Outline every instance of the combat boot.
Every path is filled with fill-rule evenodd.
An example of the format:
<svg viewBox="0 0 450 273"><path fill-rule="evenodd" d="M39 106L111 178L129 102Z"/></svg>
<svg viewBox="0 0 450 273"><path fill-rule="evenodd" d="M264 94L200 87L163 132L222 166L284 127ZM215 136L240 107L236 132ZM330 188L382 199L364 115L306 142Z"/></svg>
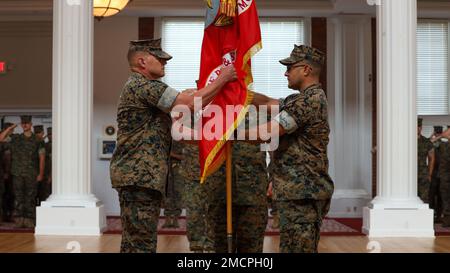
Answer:
<svg viewBox="0 0 450 273"><path fill-rule="evenodd" d="M442 223L442 227L450 227L450 216L445 215L442 219L441 217Z"/></svg>
<svg viewBox="0 0 450 273"><path fill-rule="evenodd" d="M178 217L174 216L172 220L172 228L179 229L177 228L181 228L180 227L178 220Z"/></svg>
<svg viewBox="0 0 450 273"><path fill-rule="evenodd" d="M23 228L24 226L24 218L22 217L15 217L14 219L15 227L18 228Z"/></svg>
<svg viewBox="0 0 450 273"><path fill-rule="evenodd" d="M442 223L442 218L439 216L435 216L434 218L434 222L435 224L440 223Z"/></svg>
<svg viewBox="0 0 450 273"><path fill-rule="evenodd" d="M163 226L161 227L166 228L173 228L174 224L173 225L174 219L174 217L173 216L170 216L166 217L166 220Z"/></svg>
<svg viewBox="0 0 450 273"><path fill-rule="evenodd" d="M35 227L34 220L35 219L29 218L25 218L24 221L24 227L27 228L33 228Z"/></svg>

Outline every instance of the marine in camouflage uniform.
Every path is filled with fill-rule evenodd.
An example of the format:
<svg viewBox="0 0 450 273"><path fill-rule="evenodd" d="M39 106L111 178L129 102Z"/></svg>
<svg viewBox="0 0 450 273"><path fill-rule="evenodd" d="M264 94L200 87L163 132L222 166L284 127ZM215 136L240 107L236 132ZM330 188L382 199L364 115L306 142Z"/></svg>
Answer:
<svg viewBox="0 0 450 273"><path fill-rule="evenodd" d="M268 209L267 196L268 182L266 156L266 152L262 152L259 144L252 144L241 141L233 141L232 158L232 199L233 209L232 213L233 231L233 244L232 248L234 253L262 253L263 249L264 236L267 224L268 216ZM228 252L227 242L226 179L225 167L220 170L222 171L218 171L212 181L207 182L209 187L213 193L209 218L212 222L214 230L214 234L215 248L217 253L224 253ZM241 128L248 128L255 125L258 118L250 119L250 114L247 114Z"/></svg>
<svg viewBox="0 0 450 273"><path fill-rule="evenodd" d="M10 149L6 152L11 154L11 173L13 177L13 188L15 199L14 215L17 227L33 227L35 219L36 203L38 185L43 179L44 173L43 164L45 160L45 150L43 142L38 139L31 131L27 131L25 126L31 126L31 116L21 116L21 122L25 132L22 134L14 134L11 136Z"/></svg>
<svg viewBox="0 0 450 273"><path fill-rule="evenodd" d="M45 150L45 142L44 138L45 134L43 125L35 125L37 126L33 126L33 132L36 138L40 143L40 145L44 147ZM36 204L38 206L40 205L42 192L43 190L43 186L45 182L45 166L44 171L44 180L41 180L43 181L37 183L37 187ZM45 156L45 159L47 159L47 153ZM45 165L47 165L47 162L45 162Z"/></svg>
<svg viewBox="0 0 450 273"><path fill-rule="evenodd" d="M5 123L1 135L3 142L0 142L0 180L4 182L0 184L0 187L3 187L3 195L0 196L0 199L4 199L0 202L0 206L2 206L2 211L0 211L0 215L3 214L3 220L8 222L12 221L12 217L14 208L14 202L12 185L11 168L11 162L10 153L8 152L10 145L11 136L14 132L15 125L11 123ZM2 221L1 217L0 221Z"/></svg>
<svg viewBox="0 0 450 273"><path fill-rule="evenodd" d="M233 143L233 153L232 157L233 161L233 190L232 197L233 208L232 212L233 232L233 244L232 248L234 253L263 253L263 248L264 236L268 220L267 199L266 195L268 184L268 179L266 170L265 153L260 151L260 146L239 141ZM208 181L211 187L213 182L215 186L214 190L215 194L210 213L214 231L215 252L220 253L227 253L228 249L227 244L227 238L226 183L225 169L220 171L221 177L212 182Z"/></svg>
<svg viewBox="0 0 450 273"><path fill-rule="evenodd" d="M36 137L39 141L44 141L44 138L45 134L43 125L35 125L37 126L33 126L33 131Z"/></svg>
<svg viewBox="0 0 450 273"><path fill-rule="evenodd" d="M209 177L204 184L200 184L200 176L199 153L198 145L193 145L185 144L182 150L183 157L181 174L186 182L183 197L183 201L186 207L187 224L187 236L190 246L190 250L196 252L209 252L214 251L214 235L210 223L207 218L208 210L209 206L208 197L211 193L208 189L208 184L211 180Z"/></svg>
<svg viewBox="0 0 450 273"><path fill-rule="evenodd" d="M166 228L179 228L178 219L182 212L182 198L181 196L184 190L185 182L183 178L180 173L181 172L182 152L182 144L179 142L173 141L172 144L171 158L170 162L169 179L174 180L168 184L172 186L168 191L167 196L164 200L164 214L166 218L166 221L163 227Z"/></svg>
<svg viewBox="0 0 450 273"><path fill-rule="evenodd" d="M440 192L442 200L443 214L442 222L444 227L450 227L450 144L447 140L447 142L442 142L436 152L440 158L439 167L440 188Z"/></svg>
<svg viewBox="0 0 450 273"><path fill-rule="evenodd" d="M440 222L442 214L442 203L440 191L440 185L439 170L440 160L438 151L441 141L438 135L442 133L442 126L434 126L435 131L432 137L427 141L431 141L433 145L433 149L428 153L427 157L420 159L422 161L422 165L425 163L428 163L429 174L431 172L431 179L430 174L426 175L425 170L425 166L421 166L424 169L419 169L418 176L418 181L422 180L422 184L428 183L430 185L427 187L423 185L421 190L418 185L419 191L419 197L421 192L428 190L429 194L427 200L431 209L433 209L435 221L436 223ZM422 151L423 154L426 151ZM420 144L419 147L420 150Z"/></svg>
<svg viewBox="0 0 450 273"><path fill-rule="evenodd" d="M1 141L0 142L0 222L4 221L3 220L3 209L4 199L3 199L5 192L5 182L4 178L5 174L4 165L4 153L7 144Z"/></svg>
<svg viewBox="0 0 450 273"><path fill-rule="evenodd" d="M430 179L430 175L431 165L427 165L427 158L430 161L431 156L430 155L433 149L433 143L427 138L422 135L421 134L422 123L422 119L418 119L418 124L418 157L418 194L422 201L429 204L430 188L431 183Z"/></svg>
<svg viewBox="0 0 450 273"><path fill-rule="evenodd" d="M38 193L39 203L47 200L47 198L51 195L52 187L52 128L50 127L48 128L47 129L47 135L48 141L45 145L46 155L45 162L44 180L43 182L39 184L39 188Z"/></svg>
<svg viewBox="0 0 450 273"><path fill-rule="evenodd" d="M272 217L272 223L271 228L274 229L279 229L279 215L277 206L276 202L273 198L273 170L272 170L274 165L273 162L274 158L273 156L273 152L270 152L270 163L268 167L269 186L270 188L270 197L269 195L269 191L267 197L269 206L270 208L270 213Z"/></svg>
<svg viewBox="0 0 450 273"><path fill-rule="evenodd" d="M112 185L119 193L123 231L122 235L121 252L156 252L157 242L157 227L162 201L166 191L169 168L169 160L172 140L171 133L172 120L169 114L177 99L184 104L193 106L194 97L191 93L182 94L155 78L164 77L164 65L172 57L161 49L161 39L151 40L131 41L128 56L132 73L126 83L120 96L117 115L118 131L117 145L110 164L110 174ZM209 103L217 92L228 82L236 78L234 67L223 68L218 78L206 88L198 91L196 97L204 99L203 103Z"/></svg>
<svg viewBox="0 0 450 273"><path fill-rule="evenodd" d="M165 194L169 166L168 166L172 140L170 135L171 123L169 112L178 92L159 80L149 80L142 74L133 71L126 83L120 96L117 115L118 131L117 145L110 164L110 174L113 188L118 191L121 209L121 218L123 229L121 247L121 252L156 252L157 242L157 227L162 201ZM171 57L160 49L160 41L137 42L130 42L130 52L148 50L151 54L168 61Z"/></svg>
<svg viewBox="0 0 450 273"><path fill-rule="evenodd" d="M282 128L278 149L274 152L273 171L273 196L277 203L280 217L280 251L284 253L314 253L318 251L318 245L320 237L320 229L324 218L329 211L332 195L334 191L334 184L328 173L328 167L327 148L330 130L328 122L327 103L326 95L319 82L320 70L325 61L325 54L314 48L303 46L296 46L289 57L279 62L287 67L286 75L291 89L298 90L300 92L277 101L260 94L255 94L253 104L258 105L280 105L280 114L271 121L271 126L278 126Z"/></svg>

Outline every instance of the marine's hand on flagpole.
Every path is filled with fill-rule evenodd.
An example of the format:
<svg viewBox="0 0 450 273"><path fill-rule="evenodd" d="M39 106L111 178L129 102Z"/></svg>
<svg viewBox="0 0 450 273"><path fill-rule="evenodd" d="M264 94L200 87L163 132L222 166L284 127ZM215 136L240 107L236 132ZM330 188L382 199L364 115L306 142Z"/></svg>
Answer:
<svg viewBox="0 0 450 273"><path fill-rule="evenodd" d="M184 93L185 93L191 96L193 96L197 90L198 89L187 89L181 92Z"/></svg>
<svg viewBox="0 0 450 273"><path fill-rule="evenodd" d="M237 73L235 68L234 65L228 65L230 66L223 67L220 69L220 73L218 77L218 79L222 79L226 83L237 80Z"/></svg>
<svg viewBox="0 0 450 273"><path fill-rule="evenodd" d="M273 192L273 186L272 182L270 182L267 190L267 197L272 198Z"/></svg>

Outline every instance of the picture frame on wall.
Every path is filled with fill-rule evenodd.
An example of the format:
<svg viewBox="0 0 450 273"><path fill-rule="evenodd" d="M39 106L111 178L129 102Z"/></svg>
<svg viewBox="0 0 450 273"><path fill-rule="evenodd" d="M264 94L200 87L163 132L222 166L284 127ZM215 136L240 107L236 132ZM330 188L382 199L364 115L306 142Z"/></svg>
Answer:
<svg viewBox="0 0 450 273"><path fill-rule="evenodd" d="M107 160L111 159L113 154L116 147L116 143L117 143L116 139L110 138L99 138L98 143L98 151L99 155L98 155L100 159L104 159Z"/></svg>

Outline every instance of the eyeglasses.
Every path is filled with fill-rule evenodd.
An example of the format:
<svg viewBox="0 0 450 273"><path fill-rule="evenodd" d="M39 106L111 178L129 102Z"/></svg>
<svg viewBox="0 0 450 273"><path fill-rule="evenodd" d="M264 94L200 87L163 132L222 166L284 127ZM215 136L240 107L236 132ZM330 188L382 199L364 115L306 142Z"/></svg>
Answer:
<svg viewBox="0 0 450 273"><path fill-rule="evenodd" d="M307 65L295 65L297 66L294 65L292 66L288 66L286 70L287 74L288 73L294 68L300 67L304 67Z"/></svg>

